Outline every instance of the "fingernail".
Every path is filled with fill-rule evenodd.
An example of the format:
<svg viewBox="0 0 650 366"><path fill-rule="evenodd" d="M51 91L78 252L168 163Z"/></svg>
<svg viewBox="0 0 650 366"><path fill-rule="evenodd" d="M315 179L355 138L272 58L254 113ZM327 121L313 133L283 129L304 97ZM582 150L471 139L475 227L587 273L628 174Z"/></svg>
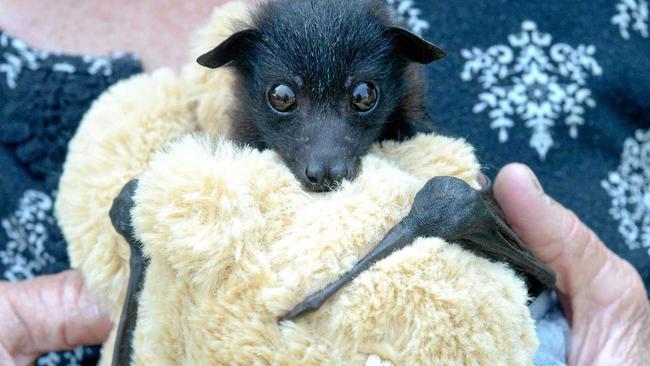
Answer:
<svg viewBox="0 0 650 366"><path fill-rule="evenodd" d="M538 179L532 170L528 167L527 167L530 178L533 185L535 187L539 194L543 195L544 193L544 191Z"/></svg>

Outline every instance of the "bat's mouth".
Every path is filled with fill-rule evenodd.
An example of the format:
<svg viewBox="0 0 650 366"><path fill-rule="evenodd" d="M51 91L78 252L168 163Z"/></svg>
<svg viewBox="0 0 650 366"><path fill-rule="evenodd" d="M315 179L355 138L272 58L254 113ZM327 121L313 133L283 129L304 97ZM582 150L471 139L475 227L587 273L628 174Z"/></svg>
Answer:
<svg viewBox="0 0 650 366"><path fill-rule="evenodd" d="M314 184L311 182L307 183L303 182L303 186L306 191L317 193L326 193L338 190L341 187L345 180L338 181L325 181L321 184Z"/></svg>

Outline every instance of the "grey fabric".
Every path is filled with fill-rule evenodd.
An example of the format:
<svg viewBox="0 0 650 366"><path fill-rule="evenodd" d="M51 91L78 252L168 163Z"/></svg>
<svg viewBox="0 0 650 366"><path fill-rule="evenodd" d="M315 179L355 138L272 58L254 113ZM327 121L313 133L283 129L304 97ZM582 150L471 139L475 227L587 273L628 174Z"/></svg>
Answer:
<svg viewBox="0 0 650 366"><path fill-rule="evenodd" d="M545 291L539 296L529 305L529 309L531 316L535 321L536 331L540 344L535 360L535 366L561 366L566 365L567 354L570 336L570 327L559 307L555 291Z"/></svg>

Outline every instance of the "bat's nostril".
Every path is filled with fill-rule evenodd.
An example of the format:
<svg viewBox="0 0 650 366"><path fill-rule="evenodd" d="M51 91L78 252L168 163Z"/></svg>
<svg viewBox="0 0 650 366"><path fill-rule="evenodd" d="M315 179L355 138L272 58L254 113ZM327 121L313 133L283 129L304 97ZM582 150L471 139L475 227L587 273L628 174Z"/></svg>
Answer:
<svg viewBox="0 0 650 366"><path fill-rule="evenodd" d="M342 163L336 163L330 168L329 173L329 178L333 181L338 182L348 177L348 169L346 165Z"/></svg>
<svg viewBox="0 0 650 366"><path fill-rule="evenodd" d="M325 171L324 167L320 164L309 164L305 170L305 176L308 182L314 185L321 185L325 177Z"/></svg>
<svg viewBox="0 0 650 366"><path fill-rule="evenodd" d="M303 175L302 180L305 187L313 191L322 192L327 192L333 190L346 179L351 179L351 171L346 164L342 162L331 164L324 162L315 161L308 164L305 169Z"/></svg>

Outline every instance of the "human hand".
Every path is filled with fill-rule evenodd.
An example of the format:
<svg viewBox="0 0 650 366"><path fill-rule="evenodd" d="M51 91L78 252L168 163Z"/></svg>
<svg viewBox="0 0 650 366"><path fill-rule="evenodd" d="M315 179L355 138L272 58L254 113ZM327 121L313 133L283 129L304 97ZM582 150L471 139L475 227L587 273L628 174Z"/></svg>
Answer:
<svg viewBox="0 0 650 366"><path fill-rule="evenodd" d="M76 271L67 271L60 274L42 277L32 280L15 283L0 282L0 365L14 366L31 365L38 356L47 352L73 349L80 345L101 343L107 338L112 327L112 322L100 309L98 302L87 293L81 274Z"/></svg>
<svg viewBox="0 0 650 366"><path fill-rule="evenodd" d="M637 271L627 262L609 250L595 234L570 211L544 193L538 180L529 168L520 164L511 164L502 169L495 180L494 191L495 197L501 206L508 222L536 256L556 271L557 277L556 285L560 303L571 324L571 335L568 361L570 365L640 365L650 363L650 304L642 281Z"/></svg>

